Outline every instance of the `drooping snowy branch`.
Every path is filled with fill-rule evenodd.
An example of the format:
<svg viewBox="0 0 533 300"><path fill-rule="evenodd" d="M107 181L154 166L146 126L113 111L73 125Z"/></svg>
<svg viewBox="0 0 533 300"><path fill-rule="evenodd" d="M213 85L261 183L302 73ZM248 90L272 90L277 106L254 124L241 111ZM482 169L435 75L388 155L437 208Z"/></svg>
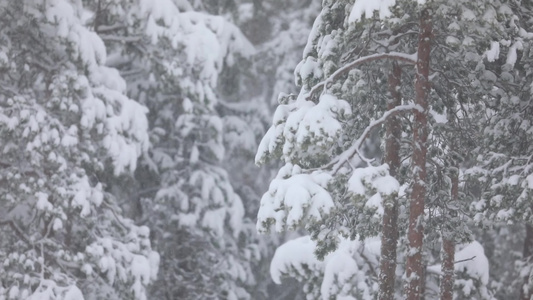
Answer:
<svg viewBox="0 0 533 300"><path fill-rule="evenodd" d="M319 261L314 253L317 244L307 235L290 241L284 244L277 249L271 263L270 274L275 283L280 284L283 277L291 277L304 282L309 293L313 295L312 299L328 299L332 298L343 299L372 299L377 290L372 278L378 265L380 246L378 238L366 239L365 241L341 239L337 250L327 255L323 261Z"/></svg>
<svg viewBox="0 0 533 300"><path fill-rule="evenodd" d="M299 166L287 163L279 172L276 178L271 183L269 189L262 198L258 215L257 228L259 232L268 232L273 225L276 231L280 232L287 229L294 230L301 224L304 219L311 219L320 220L325 213L326 215L334 205L332 198L326 189L327 185L331 178L327 173L320 172L316 172L309 174L302 174Z"/></svg>
<svg viewBox="0 0 533 300"><path fill-rule="evenodd" d="M342 132L342 125L340 121L351 115L351 109L346 101L339 99L332 95L327 94L320 96L320 101L316 104L301 97L292 103L281 105L277 108L273 118L272 126L265 135L260 144L255 159L257 164L265 162L268 157L274 155L280 155L286 160L294 160L294 158L304 157L321 152L326 153L330 152L332 147Z"/></svg>

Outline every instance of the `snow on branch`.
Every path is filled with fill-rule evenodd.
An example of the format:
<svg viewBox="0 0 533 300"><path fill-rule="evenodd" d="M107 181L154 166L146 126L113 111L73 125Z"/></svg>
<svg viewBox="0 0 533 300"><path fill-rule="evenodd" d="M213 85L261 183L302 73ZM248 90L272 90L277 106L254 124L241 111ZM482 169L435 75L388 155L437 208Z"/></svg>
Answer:
<svg viewBox="0 0 533 300"><path fill-rule="evenodd" d="M361 168L357 168L353 173L348 182L349 186L348 187L349 191L358 195L364 195L368 193L369 188L384 196L391 195L398 192L400 188L399 182L393 177L389 175L389 166L385 164L377 167L371 166ZM379 201L375 204L379 205L381 202Z"/></svg>
<svg viewBox="0 0 533 300"><path fill-rule="evenodd" d="M260 232L268 232L273 225L278 233L287 228L291 230L295 230L303 220L307 218L321 219L323 214L328 213L334 205L333 200L326 187L332 177L326 173L317 171L310 174L301 174L302 170L298 165L294 165L287 163L279 172L275 179L271 183L269 189L262 197L258 214L257 229Z"/></svg>
<svg viewBox="0 0 533 300"><path fill-rule="evenodd" d="M349 16L349 22L356 22L361 21L362 17L370 18L376 11L380 19L384 19L389 17L392 15L391 8L396 5L396 0L359 0L354 3ZM415 0L419 4L424 4L427 0Z"/></svg>
<svg viewBox="0 0 533 300"><path fill-rule="evenodd" d="M369 62L382 59L392 59L398 61L405 62L411 64L416 64L417 54L408 54L397 52L392 52L388 53L379 53L361 57L352 62L347 64L336 71L328 77L328 78L312 87L308 94L307 98L311 97L314 94L323 89L336 80L341 76L346 73L360 65Z"/></svg>
<svg viewBox="0 0 533 300"><path fill-rule="evenodd" d="M322 261L317 259L315 254L316 244L309 236L304 236L285 243L276 250L270 266L270 273L274 283L281 284L283 277L291 277L299 281L309 282L313 280L313 287L320 294L316 294L318 299L353 299L356 295L364 299L372 299L371 295L375 294L377 291L371 275L374 274L374 268L378 268L380 252L380 238L370 238L363 241L358 239L352 240L340 238L338 249L326 255Z"/></svg>
<svg viewBox="0 0 533 300"><path fill-rule="evenodd" d="M342 125L341 121L346 119L352 113L349 105L345 100L339 99L332 95L324 94L320 96L319 104L301 98L295 102L278 106L274 115L272 125L263 138L258 148L255 160L257 164L263 163L268 157L274 155L277 151L285 157L301 157L310 154L308 153L328 152L338 139L342 131Z"/></svg>
<svg viewBox="0 0 533 300"><path fill-rule="evenodd" d="M479 280L483 285L487 285L489 281L489 264L488 259L484 253L484 248L478 241L474 241L466 246L455 254L455 266L454 268L456 272L464 272L471 277ZM441 275L441 264L437 264L427 267L429 273Z"/></svg>
<svg viewBox="0 0 533 300"><path fill-rule="evenodd" d="M385 112L382 117L370 123L365 130L349 149L346 150L335 158L335 159L325 166L325 168L332 168L332 174L336 174L343 164L350 160L353 156L357 154L363 157L359 150L363 143L365 139L369 136L373 129L383 124L391 117L404 112L411 112L415 110L421 111L422 108L420 106L413 104L404 105L398 106Z"/></svg>
<svg viewBox="0 0 533 300"><path fill-rule="evenodd" d="M380 19L383 19L391 15L390 7L395 6L396 0L375 0L373 1L356 1L350 13L349 18L349 22L355 22L360 21L363 16L370 18L374 11L378 11Z"/></svg>

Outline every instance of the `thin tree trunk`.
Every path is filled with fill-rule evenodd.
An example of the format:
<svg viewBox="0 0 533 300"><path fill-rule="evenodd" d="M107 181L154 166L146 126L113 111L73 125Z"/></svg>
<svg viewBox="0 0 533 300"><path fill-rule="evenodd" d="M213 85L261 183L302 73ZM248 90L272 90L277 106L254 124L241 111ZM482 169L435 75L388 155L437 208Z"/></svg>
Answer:
<svg viewBox="0 0 533 300"><path fill-rule="evenodd" d="M441 268L442 276L440 284L440 300L453 300L454 274L455 248L455 243L449 229L445 228L442 231L442 263ZM458 201L458 170L454 170L451 176L451 181L452 185L451 190L451 201Z"/></svg>
<svg viewBox="0 0 533 300"><path fill-rule="evenodd" d="M408 235L408 242L409 246L407 258L406 269L407 281L405 289L406 300L420 300L423 289L423 274L424 268L422 260L423 233L423 225L424 209L426 193L426 161L428 129L427 116L428 112L429 76L429 67L432 33L431 15L429 9L425 8L421 11L420 20L420 29L418 45L418 55L416 67L415 98L416 104L420 107L421 111L415 111L414 116L414 123L412 164L414 181L413 183L410 204Z"/></svg>
<svg viewBox="0 0 533 300"><path fill-rule="evenodd" d="M398 207L396 195L391 195L391 198L385 199L384 208L381 242L381 253L379 282L380 286L379 291L379 300L389 300L394 298L394 293L398 232L397 220L398 216ZM400 165L400 155L399 157L400 146L401 126L399 117L395 116L386 122L386 146L385 161L389 166L389 171L392 176L395 176ZM388 102L387 108L390 110L397 106L401 105L401 95L400 91L401 79L401 68L397 63L393 63L393 67L388 79L389 89L391 97Z"/></svg>
<svg viewBox="0 0 533 300"><path fill-rule="evenodd" d="M531 264L533 257L533 226L530 224L526 224L526 235L524 243L523 258L526 264ZM520 297L521 300L530 300L533 295L533 292L530 287L529 280L529 275L528 273L524 280L524 284L521 286Z"/></svg>

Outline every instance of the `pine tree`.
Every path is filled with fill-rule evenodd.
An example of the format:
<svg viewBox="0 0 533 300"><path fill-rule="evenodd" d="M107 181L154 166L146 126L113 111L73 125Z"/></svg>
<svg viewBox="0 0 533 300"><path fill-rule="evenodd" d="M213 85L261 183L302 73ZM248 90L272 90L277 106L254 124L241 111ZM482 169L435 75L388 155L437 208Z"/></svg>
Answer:
<svg viewBox="0 0 533 300"><path fill-rule="evenodd" d="M379 232L381 199L393 197L394 190L383 190L377 182L396 182L387 173L387 166L377 167L370 165L362 148L363 142L372 132L363 122L373 115L380 117L386 103L387 89L383 90L381 82L386 82L388 72L380 72L379 67L364 65L365 62L380 62L380 58L398 58L401 62L415 63L410 56L396 53L374 54L373 49L381 46L373 42L373 34L368 40L371 46L361 49L352 44L356 37L362 39L380 26L380 22L373 20L360 24L365 27L359 31L349 25L349 9L338 3L326 2L320 15L316 21L302 62L296 70L297 80L303 87L297 98L280 98L281 104L274 118L274 124L263 140L257 158L260 162L268 155L279 155L287 164L281 169L277 179L272 182L269 192L263 196L258 225L260 229L268 229L270 224L275 224L277 230L294 228L303 222L318 242L318 256L324 257L337 246L339 235L348 238L366 237L375 235ZM342 289L342 282L326 281L326 272L316 278L308 282L321 282L323 291L332 291L328 285L340 285L336 295L356 295L362 291ZM403 109L412 110L413 106L400 106L370 126L376 128L385 122L389 114L396 114ZM357 108L361 122L349 121L349 113ZM357 266L354 270L334 271L345 272L342 278L353 278L357 272ZM375 294L371 279L364 284L368 287L365 294ZM376 78L367 78L364 73L370 70L376 71ZM347 159L354 170L350 180L351 171L343 166ZM375 269L376 264L362 273L368 272L366 278ZM351 136L364 136L353 144ZM307 287L308 296L319 297ZM340 98L345 99L358 99L350 104ZM354 265L364 264L364 260L355 260ZM374 95L371 88L363 87L366 83L377 91ZM302 197L295 203L287 202L298 197ZM336 154L341 157L327 161ZM349 53L342 58L340 53ZM302 268L295 264L294 269Z"/></svg>
<svg viewBox="0 0 533 300"><path fill-rule="evenodd" d="M399 256L407 258L407 281L405 295L408 299L419 299L432 290L432 274L442 275L442 297L451 297L451 287L455 286L454 294L486 299L492 297L487 290L488 275L483 247L477 242L461 245L474 237L468 227L475 223L470 217L472 193L465 178L460 175L467 166L475 145L468 137L477 135L484 127L475 125L486 111L484 105L499 93L494 87L505 90L493 82L492 64L485 63L493 57L491 40L509 38L507 26L519 19L509 6L490 2L472 3L465 1L432 1L417 4L414 0L377 4L363 1L325 2L321 13L315 22L303 60L296 70L297 81L302 87L298 96L282 96L271 127L261 144L256 160L262 162L269 158L281 158L285 163L262 200L258 218L259 231L294 229L303 224L316 244L316 255L323 258L336 249L341 239L364 239L379 234L381 201L386 204L399 193L399 207L403 212L409 206L409 219L404 212L399 215L398 230L403 231L407 222L409 246ZM394 181L388 174L389 167L367 157L361 143L376 129L399 114L405 114L400 152L403 163ZM400 94L406 99L415 99L417 105L408 103L386 109L384 95L391 96L383 89L387 74L393 69L391 61L403 64ZM425 264L439 262L422 240L439 238L431 232L440 232L442 239L443 274L432 267L426 270ZM297 276L306 262L298 261L293 264L285 260L276 270ZM307 281L315 286L327 277L324 270ZM479 269L466 261L464 255L476 253ZM390 284L381 281L381 295L391 295ZM342 283L338 288L338 296L347 296L355 291L342 290ZM391 245L381 245L390 261ZM324 265L313 264L320 270L330 268L326 257ZM395 210L391 209L383 219L389 223ZM453 272L463 273L457 281L453 283ZM454 264L453 258L456 246L460 251L454 256L462 262ZM521 45L509 43L511 53ZM307 288L311 298L321 295ZM384 278L387 264L382 260ZM412 143L402 142L411 135ZM381 232L384 241L390 240ZM405 195L412 200L405 203ZM356 111L357 121L351 114Z"/></svg>

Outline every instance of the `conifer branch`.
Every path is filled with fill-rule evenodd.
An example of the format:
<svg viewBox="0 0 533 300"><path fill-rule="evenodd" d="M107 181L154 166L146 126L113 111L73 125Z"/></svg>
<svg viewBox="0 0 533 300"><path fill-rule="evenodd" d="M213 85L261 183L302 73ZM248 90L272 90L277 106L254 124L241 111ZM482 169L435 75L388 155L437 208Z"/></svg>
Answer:
<svg viewBox="0 0 533 300"><path fill-rule="evenodd" d="M336 174L341 167L349 160L359 153L359 150L363 143L373 130L378 127L384 124L388 120L392 117L401 113L407 112L411 112L416 110L420 111L420 107L413 104L406 105L397 106L391 109L384 113L382 117L372 122L367 127L358 139L354 143L351 147L339 155L333 160L324 167L327 169L332 168L332 174Z"/></svg>
<svg viewBox="0 0 533 300"><path fill-rule="evenodd" d="M312 87L308 94L307 98L311 97L320 90L322 90L330 84L336 81L339 77L360 65L377 60L386 59L390 59L415 65L417 60L417 54L408 54L397 52L391 52L389 53L379 53L361 57L346 65L340 68L328 77L328 78Z"/></svg>
<svg viewBox="0 0 533 300"><path fill-rule="evenodd" d="M463 263L461 262L471 261L475 259L476 257L477 256L472 256L472 257L465 259L453 262L455 263L453 264Z"/></svg>

